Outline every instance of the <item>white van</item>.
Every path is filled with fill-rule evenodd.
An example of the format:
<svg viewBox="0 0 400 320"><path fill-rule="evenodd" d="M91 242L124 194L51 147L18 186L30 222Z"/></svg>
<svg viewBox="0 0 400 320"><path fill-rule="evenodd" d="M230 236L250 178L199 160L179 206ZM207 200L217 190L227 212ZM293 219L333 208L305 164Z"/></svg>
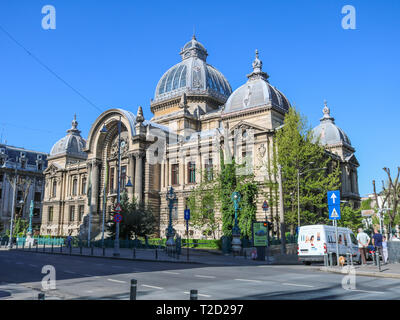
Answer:
<svg viewBox="0 0 400 320"><path fill-rule="evenodd" d="M322 225L309 225L300 227L298 238L298 245L297 250L299 260L306 264L311 264L311 262L324 262L324 256L332 251L333 261L335 265L337 260L336 256L337 252L336 243L336 234L334 226ZM342 227L338 227L338 239L339 255L346 257L346 253L351 253L353 257L353 263L361 263L361 257L358 248L358 243L353 233L350 229Z"/></svg>

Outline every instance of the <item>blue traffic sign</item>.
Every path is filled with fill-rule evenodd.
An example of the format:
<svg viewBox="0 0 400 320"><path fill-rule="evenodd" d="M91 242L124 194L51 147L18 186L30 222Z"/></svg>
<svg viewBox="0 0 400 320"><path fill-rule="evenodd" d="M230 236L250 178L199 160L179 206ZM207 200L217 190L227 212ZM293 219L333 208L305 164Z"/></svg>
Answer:
<svg viewBox="0 0 400 320"><path fill-rule="evenodd" d="M120 223L122 219L122 215L118 213L114 215L114 220L116 223Z"/></svg>
<svg viewBox="0 0 400 320"><path fill-rule="evenodd" d="M185 209L184 212L184 219L186 220L190 220L190 209Z"/></svg>
<svg viewBox="0 0 400 320"><path fill-rule="evenodd" d="M340 207L340 191L338 190L334 191L329 191L327 192L328 206L334 206L339 205Z"/></svg>
<svg viewBox="0 0 400 320"><path fill-rule="evenodd" d="M339 220L341 219L340 204L339 204L332 206L328 206L329 210L329 219L332 220Z"/></svg>

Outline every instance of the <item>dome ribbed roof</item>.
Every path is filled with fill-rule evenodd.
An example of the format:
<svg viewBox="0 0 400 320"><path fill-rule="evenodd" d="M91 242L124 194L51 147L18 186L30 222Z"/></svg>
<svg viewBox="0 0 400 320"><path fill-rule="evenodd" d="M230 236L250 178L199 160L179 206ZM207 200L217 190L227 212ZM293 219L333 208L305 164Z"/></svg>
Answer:
<svg viewBox="0 0 400 320"><path fill-rule="evenodd" d="M268 74L262 71L262 62L258 56L258 52L256 49L256 57L253 63L253 72L248 75L248 81L232 93L225 105L223 113L228 113L240 111L266 105L271 105L285 112L289 111L290 104L287 98L277 89L269 84L268 79L269 78Z"/></svg>
<svg viewBox="0 0 400 320"><path fill-rule="evenodd" d="M320 144L329 146L334 145L341 144L345 144L351 147L351 142L345 132L334 123L334 118L330 116L330 110L327 105L325 101L325 106L323 110L324 116L320 120L320 124L313 129L314 138L316 139L319 137Z"/></svg>
<svg viewBox="0 0 400 320"><path fill-rule="evenodd" d="M194 35L191 41L185 44L180 53L182 61L169 69L161 78L158 83L156 88L154 102L162 100L172 98L177 96L181 96L183 92L189 93L208 94L214 96L225 102L232 91L230 84L222 74L212 66L206 63L207 52L203 45L197 41Z"/></svg>
<svg viewBox="0 0 400 320"><path fill-rule="evenodd" d="M85 159L87 158L87 154L83 151L86 145L86 140L81 137L80 132L77 128L78 123L76 120L76 116L75 114L71 129L67 130L68 135L61 139L56 143L55 143L50 152L50 156L65 155L69 155Z"/></svg>

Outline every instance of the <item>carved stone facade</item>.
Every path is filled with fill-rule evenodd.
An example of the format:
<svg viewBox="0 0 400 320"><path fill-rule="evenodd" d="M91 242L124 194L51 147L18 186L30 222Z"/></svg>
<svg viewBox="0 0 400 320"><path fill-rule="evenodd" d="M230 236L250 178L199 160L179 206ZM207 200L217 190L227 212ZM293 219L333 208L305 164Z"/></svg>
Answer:
<svg viewBox="0 0 400 320"><path fill-rule="evenodd" d="M126 190L130 198L134 197L148 205L159 222L158 236L164 237L168 222L168 206L165 198L169 185L178 193L173 213L173 225L179 235L185 236L184 210L189 193L204 178L203 171L220 169L220 149L224 150L225 157L234 157L236 161L246 163L243 174L253 172L261 186L267 180L276 180L270 170L276 149L274 138L276 129L283 124L283 119L290 106L289 102L279 90L269 84L268 75L262 71L262 63L257 54L247 82L232 93L229 83L218 70L206 63L207 50L193 37L180 52L182 61L168 70L162 77L157 86L154 98L149 105L154 117L149 121L144 119L142 108L138 108L137 114L121 109L111 109L104 112L96 119L91 128L87 140L81 138L75 118L66 138L60 140L53 149L58 151L50 154L48 168L45 172L46 178L46 188L41 233L56 235L87 235L89 212L92 217L92 236L99 236L104 209L107 221L117 196L117 170L118 122L121 121L121 191ZM257 207L257 220L266 219L261 207L264 197L259 197ZM271 206L267 218L279 216L278 208ZM204 236L200 230L193 230L190 236L198 238ZM341 146L327 146L333 155ZM133 188L125 188L128 179L132 182ZM357 185L357 178L355 174L353 182ZM344 175L343 179L348 179L349 175ZM92 195L88 200L89 189Z"/></svg>

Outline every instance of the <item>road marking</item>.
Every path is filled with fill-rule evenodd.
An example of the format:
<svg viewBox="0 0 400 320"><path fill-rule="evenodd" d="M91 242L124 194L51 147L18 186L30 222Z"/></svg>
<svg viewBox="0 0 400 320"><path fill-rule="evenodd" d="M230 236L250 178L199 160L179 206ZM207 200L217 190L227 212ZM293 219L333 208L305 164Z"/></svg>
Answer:
<svg viewBox="0 0 400 320"><path fill-rule="evenodd" d="M211 297L211 295L207 295L198 293L197 295L199 296L206 297ZM183 292L186 294L190 294L190 292Z"/></svg>
<svg viewBox="0 0 400 320"><path fill-rule="evenodd" d="M349 291L362 292L368 293L379 294L383 294L386 292L371 291L364 290L354 289L345 289Z"/></svg>
<svg viewBox="0 0 400 320"><path fill-rule="evenodd" d="M33 264L29 264L29 266L34 267L39 267L37 265Z"/></svg>
<svg viewBox="0 0 400 320"><path fill-rule="evenodd" d="M165 288L154 286L142 284L141 286L150 288L159 289L161 290Z"/></svg>
<svg viewBox="0 0 400 320"><path fill-rule="evenodd" d="M62 272L72 274L76 274L76 272L68 271L69 270L65 270Z"/></svg>
<svg viewBox="0 0 400 320"><path fill-rule="evenodd" d="M106 279L109 281L121 283L128 283L125 281L117 280L113 279Z"/></svg>
<svg viewBox="0 0 400 320"><path fill-rule="evenodd" d="M237 281L253 282L259 282L257 283L263 282L259 280L245 279L233 279Z"/></svg>
<svg viewBox="0 0 400 320"><path fill-rule="evenodd" d="M200 275L195 275L195 277L206 278L217 278L214 276Z"/></svg>
<svg viewBox="0 0 400 320"><path fill-rule="evenodd" d="M288 283L282 283L282 285L294 286L303 287L308 287L313 288L314 286L300 284Z"/></svg>
<svg viewBox="0 0 400 320"><path fill-rule="evenodd" d="M82 274L85 276L90 277L99 278L99 276L89 275L91 274Z"/></svg>
<svg viewBox="0 0 400 320"><path fill-rule="evenodd" d="M179 274L181 273L175 272L165 271L161 271L162 273L171 274Z"/></svg>

